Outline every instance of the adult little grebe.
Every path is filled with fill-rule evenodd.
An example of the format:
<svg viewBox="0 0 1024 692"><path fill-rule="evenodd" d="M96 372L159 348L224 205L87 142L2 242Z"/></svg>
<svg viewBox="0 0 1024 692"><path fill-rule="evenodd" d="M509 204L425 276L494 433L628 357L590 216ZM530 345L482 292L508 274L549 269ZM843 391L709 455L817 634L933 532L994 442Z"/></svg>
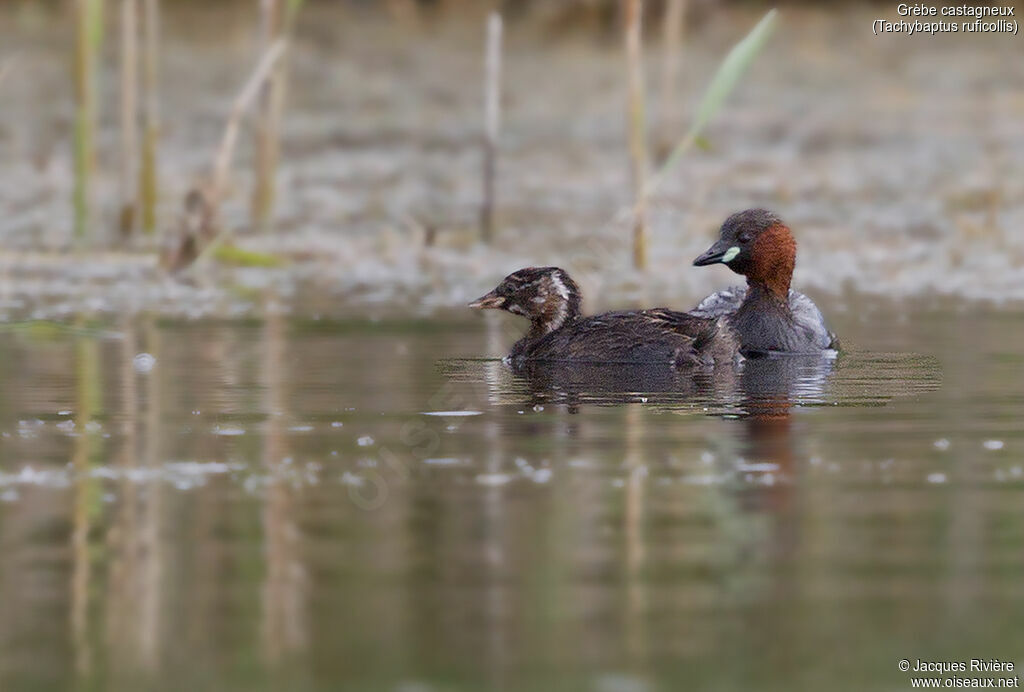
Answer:
<svg viewBox="0 0 1024 692"><path fill-rule="evenodd" d="M741 352L746 356L774 353L812 353L839 348L837 339L827 328L820 311L808 297L790 289L796 254L796 243L789 228L772 212L761 209L750 209L732 215L721 225L719 241L692 262L696 267L722 263L747 278L747 287L733 287L706 297L690 314L706 318L725 318L736 333Z"/></svg>
<svg viewBox="0 0 1024 692"><path fill-rule="evenodd" d="M556 267L525 268L509 275L492 291L470 303L470 307L482 309L500 309L526 317L531 323L529 333L514 345L506 360L512 363L527 361L565 361L599 363L662 363L680 367L706 365L732 360L736 353L736 343L728 326L714 318L705 318L662 308L634 311L609 312L587 317L581 316L581 298L578 286L564 270Z"/></svg>

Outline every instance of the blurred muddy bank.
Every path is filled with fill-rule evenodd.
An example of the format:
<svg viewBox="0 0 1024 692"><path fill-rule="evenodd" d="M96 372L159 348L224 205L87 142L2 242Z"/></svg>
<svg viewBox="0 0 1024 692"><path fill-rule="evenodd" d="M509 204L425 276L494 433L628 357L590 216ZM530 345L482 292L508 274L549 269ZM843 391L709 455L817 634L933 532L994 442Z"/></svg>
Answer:
<svg viewBox="0 0 1024 692"><path fill-rule="evenodd" d="M790 221L801 244L795 284L817 295L872 294L898 299L946 296L1003 303L1024 300L1024 133L1024 77L1016 38L1001 36L874 37L869 26L879 7L783 5L778 30L707 133L707 149L692 152L674 171L647 208L649 267L644 274L631 269L629 224L612 220L631 201L624 112L625 72L620 41L601 38L606 4L507 3L494 241L478 243L485 7L470 3L308 3L295 20L272 228L263 234L250 229L253 139L246 119L220 219L242 248L274 257L273 267L210 264L184 281L169 279L157 268L154 250L178 224L186 193L208 172L234 98L260 53L257 12L248 4L167 3L162 15L160 181L155 238L137 237L126 249L119 239L117 47L110 41L102 47L98 83L95 194L98 244L115 252L78 258L68 253L72 245L72 93L68 62L69 14L63 5L27 2L0 5L0 60L14 59L0 85L0 175L10 183L0 188L0 264L4 315L54 317L85 311L157 310L192 316L250 314L263 303L248 298L272 289L286 305L303 310L303 297L316 293L332 312L365 312L367 307L421 313L459 306L510 270L529 264L562 264L579 277L593 308L651 302L684 306L734 278L725 270L694 270L687 267L728 212L755 205L772 207ZM723 54L756 22L764 6L690 3L676 74L683 121ZM656 20L663 4L650 2L645 72L653 85L662 69ZM656 129L660 115L657 89L649 90L648 121Z"/></svg>

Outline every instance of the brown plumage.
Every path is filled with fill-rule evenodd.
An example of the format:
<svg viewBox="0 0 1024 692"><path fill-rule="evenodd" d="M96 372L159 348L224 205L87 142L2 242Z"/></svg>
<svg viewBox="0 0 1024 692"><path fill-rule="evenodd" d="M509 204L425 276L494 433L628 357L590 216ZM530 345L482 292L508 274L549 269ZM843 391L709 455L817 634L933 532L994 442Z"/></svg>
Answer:
<svg viewBox="0 0 1024 692"><path fill-rule="evenodd" d="M538 361L563 361L597 363L657 363L679 367L706 366L733 360L737 347L730 329L716 319L707 319L665 308L609 312L592 316L582 316L580 290L565 271L556 267L525 268L509 275L495 289L473 302L469 306L484 309L501 309L530 319L530 328L526 336L514 345L508 357L509 362Z"/></svg>

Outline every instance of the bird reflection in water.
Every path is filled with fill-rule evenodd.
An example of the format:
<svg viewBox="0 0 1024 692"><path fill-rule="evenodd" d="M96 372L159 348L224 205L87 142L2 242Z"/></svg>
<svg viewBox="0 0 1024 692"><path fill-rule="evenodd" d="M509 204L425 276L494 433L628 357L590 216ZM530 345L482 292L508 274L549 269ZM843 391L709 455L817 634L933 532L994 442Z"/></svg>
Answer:
<svg viewBox="0 0 1024 692"><path fill-rule="evenodd" d="M741 395L739 407L743 429L741 436L741 452L747 469L768 471L771 478L792 479L796 472L798 453L793 427L792 408L802 404L824 402L827 380L835 360L815 355L752 359L745 362L739 379ZM765 506L750 508L782 511L789 503L789 484L772 483L767 491L751 494L748 499L752 503L765 503Z"/></svg>
<svg viewBox="0 0 1024 692"><path fill-rule="evenodd" d="M720 368L701 370L680 370L652 364L528 362L511 368L512 379L502 382L501 378L491 377L493 403L522 403L524 398L531 404L565 404L570 413L577 413L583 404L606 405L637 403L671 407L699 405L710 413L737 415L744 419L764 420L786 416L795 403L821 403L824 399L826 384L835 360L815 354L748 359L738 369Z"/></svg>

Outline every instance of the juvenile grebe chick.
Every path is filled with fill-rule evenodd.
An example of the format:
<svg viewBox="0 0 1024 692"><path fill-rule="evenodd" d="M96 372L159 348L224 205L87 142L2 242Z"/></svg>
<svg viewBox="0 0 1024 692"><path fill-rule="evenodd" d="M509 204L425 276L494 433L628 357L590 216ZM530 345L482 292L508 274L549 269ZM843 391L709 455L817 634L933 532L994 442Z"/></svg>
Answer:
<svg viewBox="0 0 1024 692"><path fill-rule="evenodd" d="M676 367L707 366L733 360L736 353L736 343L728 326L713 318L705 318L663 308L634 311L609 312L592 316L583 316L581 312L582 299L577 285L564 270L557 267L524 268L509 275L492 291L470 303L470 307L482 309L499 309L525 317L531 322L527 334L514 345L506 360L513 363L524 361L560 361L602 363L661 363Z"/></svg>

